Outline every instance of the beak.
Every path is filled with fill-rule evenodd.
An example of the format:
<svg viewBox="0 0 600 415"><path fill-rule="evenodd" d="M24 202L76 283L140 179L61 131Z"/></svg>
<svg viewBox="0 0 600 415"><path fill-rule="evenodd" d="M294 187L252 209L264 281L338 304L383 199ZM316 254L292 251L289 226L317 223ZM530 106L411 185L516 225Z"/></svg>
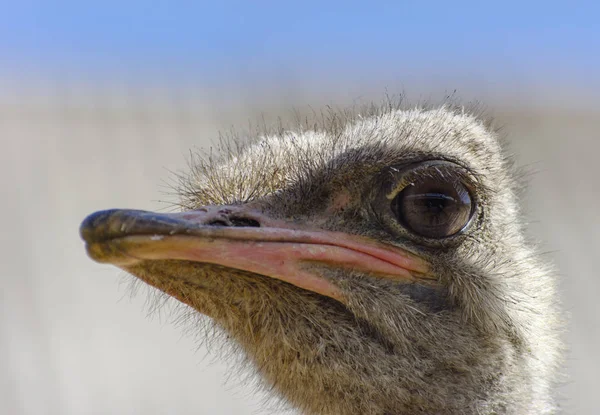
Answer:
<svg viewBox="0 0 600 415"><path fill-rule="evenodd" d="M381 243L365 237L345 233L306 228L295 224L270 218L245 206L210 206L193 211L170 214L161 214L136 210L106 210L91 214L81 224L80 233L85 242L88 255L97 262L110 263L124 269L146 261L165 260L181 260L215 264L279 279L301 288L345 302L341 290L328 279L318 273L310 264L360 271L368 274L405 282L433 282L434 278L428 274L429 267L425 261L398 247Z"/></svg>

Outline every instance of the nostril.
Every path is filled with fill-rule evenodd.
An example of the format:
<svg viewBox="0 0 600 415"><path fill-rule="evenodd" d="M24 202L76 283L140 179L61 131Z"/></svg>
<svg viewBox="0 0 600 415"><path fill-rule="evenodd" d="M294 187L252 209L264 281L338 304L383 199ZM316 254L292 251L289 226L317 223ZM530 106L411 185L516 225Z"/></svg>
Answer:
<svg viewBox="0 0 600 415"><path fill-rule="evenodd" d="M230 226L230 224L223 220L221 220L217 219L209 222L204 225L208 226L212 226L219 227L223 226L225 227Z"/></svg>
<svg viewBox="0 0 600 415"><path fill-rule="evenodd" d="M233 216L225 215L222 211L218 212L222 214L203 224L206 226L223 227L261 227L260 223L256 220L250 218L239 216Z"/></svg>
<svg viewBox="0 0 600 415"><path fill-rule="evenodd" d="M229 219L233 226L240 227L259 227L261 226L259 222L253 219L240 217L229 217Z"/></svg>

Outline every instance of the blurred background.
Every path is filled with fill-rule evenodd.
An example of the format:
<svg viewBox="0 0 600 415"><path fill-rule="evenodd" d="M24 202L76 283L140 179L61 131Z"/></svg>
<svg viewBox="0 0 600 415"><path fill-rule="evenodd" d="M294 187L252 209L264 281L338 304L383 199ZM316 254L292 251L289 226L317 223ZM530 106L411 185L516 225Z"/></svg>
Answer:
<svg viewBox="0 0 600 415"><path fill-rule="evenodd" d="M600 151L600 6L591 2L496 2L490 3L430 2L178 2L156 1L49 2L25 1L0 4L0 175L2 231L0 237L0 414L252 414L273 413L247 384L170 321L168 310L150 315L145 293L130 296L121 271L89 261L78 235L79 222L91 211L122 206L152 210L169 208L169 172L185 170L189 149L206 146L234 124L241 130L260 119L272 120L289 115L291 110L346 105L405 92L408 102L437 101L450 94L464 102L481 101L501 126L520 165L532 172L525 203L530 233L559 269L562 299L571 319L566 337L569 349L565 369L568 376L559 390L565 413L594 414L600 410L597 375L600 364L599 255Z"/></svg>

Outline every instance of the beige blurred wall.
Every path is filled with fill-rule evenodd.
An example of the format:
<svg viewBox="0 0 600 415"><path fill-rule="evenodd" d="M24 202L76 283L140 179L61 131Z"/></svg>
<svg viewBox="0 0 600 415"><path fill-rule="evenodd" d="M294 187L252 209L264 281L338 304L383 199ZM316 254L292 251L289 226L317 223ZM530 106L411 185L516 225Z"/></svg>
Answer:
<svg viewBox="0 0 600 415"><path fill-rule="evenodd" d="M291 106L333 102L337 105L384 95L381 91L335 90L329 96L321 91L272 87L267 95L245 91L193 90L171 88L145 89L140 87L73 85L10 87L0 90L0 112L2 219L0 285L0 414L253 414L277 412L254 394L254 388L199 346L184 330L170 324L168 306L149 316L146 292L130 297L123 273L112 267L96 264L87 258L77 232L84 215L103 208L124 207L167 209L162 200L174 201L165 182L171 172L185 168L189 148L206 146L222 130L234 124L244 128L264 112L269 120L289 113ZM532 173L525 201L532 236L541 240L547 259L558 264L564 305L572 317L566 338L571 349L565 365L569 378L561 389L566 413L594 414L600 409L597 378L600 361L599 273L600 197L600 108L574 96L537 95L499 89L499 94L483 94L483 100L508 137L517 160ZM473 87L464 98L482 98Z"/></svg>

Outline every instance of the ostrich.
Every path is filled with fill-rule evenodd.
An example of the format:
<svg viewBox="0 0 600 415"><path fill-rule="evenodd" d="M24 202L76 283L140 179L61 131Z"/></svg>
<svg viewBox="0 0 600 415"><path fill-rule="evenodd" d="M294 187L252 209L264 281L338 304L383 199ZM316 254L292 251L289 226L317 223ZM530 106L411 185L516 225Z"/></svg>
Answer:
<svg viewBox="0 0 600 415"><path fill-rule="evenodd" d="M97 262L113 264L210 318L243 353L274 393L305 414L548 414L558 410L551 392L560 360L559 321L552 268L539 258L523 236L513 169L490 125L461 107L401 109L390 105L362 111L341 112L258 136L248 146L236 142L223 145L221 155L198 154L180 190L182 212L166 214L118 209L95 212L83 221L80 231L89 256Z"/></svg>

